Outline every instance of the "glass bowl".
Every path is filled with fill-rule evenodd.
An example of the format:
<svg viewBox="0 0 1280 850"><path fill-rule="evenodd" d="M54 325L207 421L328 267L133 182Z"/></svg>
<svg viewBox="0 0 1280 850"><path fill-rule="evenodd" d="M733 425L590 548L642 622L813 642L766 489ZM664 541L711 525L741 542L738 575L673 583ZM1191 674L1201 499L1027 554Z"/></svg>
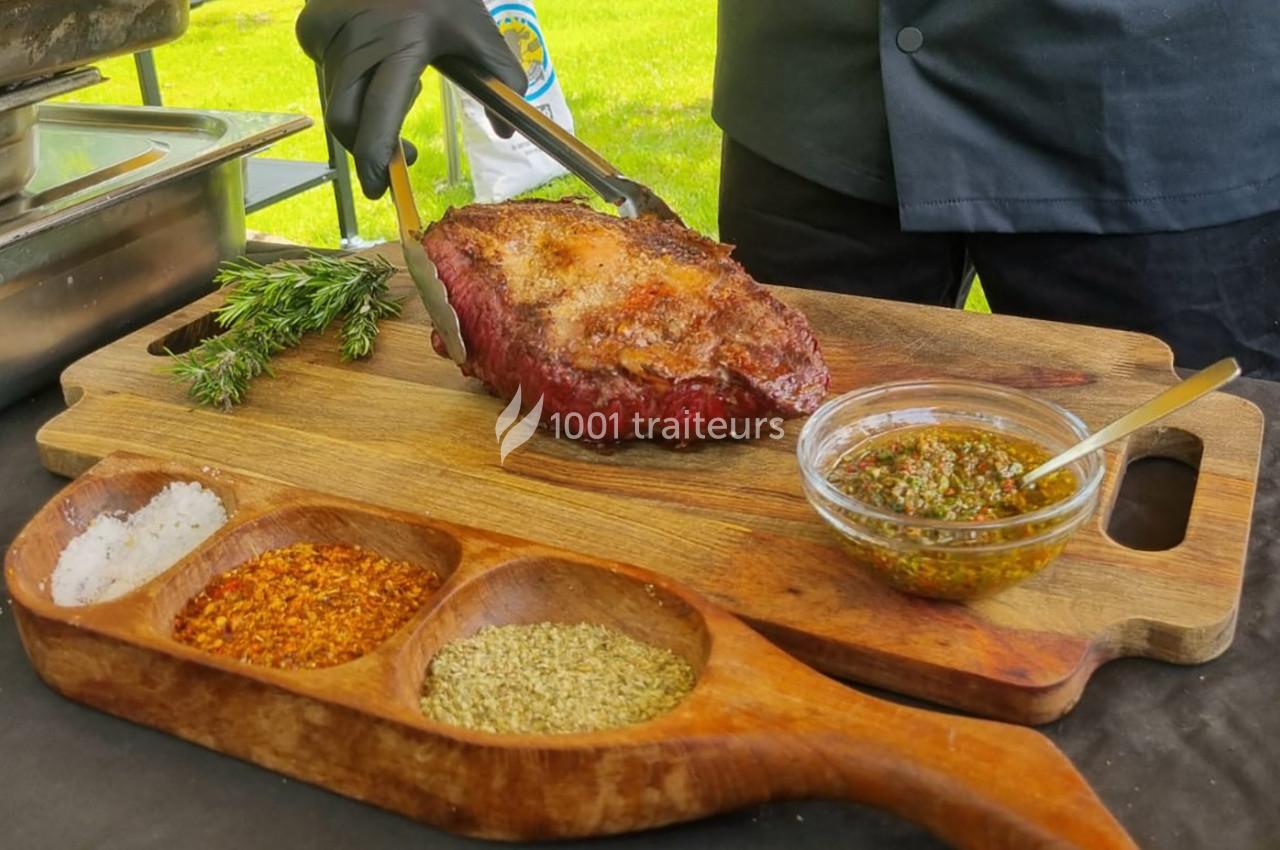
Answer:
<svg viewBox="0 0 1280 850"><path fill-rule="evenodd" d="M990 595L1044 570L1062 551L1071 537L1096 510L1105 464L1101 449L1069 466L1077 489L1065 500L1019 516L987 521L944 521L888 512L847 496L827 480L838 460L856 445L896 430L932 425L980 429L1034 442L1054 456L1090 434L1083 422L1065 409L1022 392L997 385L955 380L900 381L850 392L824 404L803 427L797 447L805 494L815 510L834 530L857 565L901 591L930 598L960 600Z"/></svg>

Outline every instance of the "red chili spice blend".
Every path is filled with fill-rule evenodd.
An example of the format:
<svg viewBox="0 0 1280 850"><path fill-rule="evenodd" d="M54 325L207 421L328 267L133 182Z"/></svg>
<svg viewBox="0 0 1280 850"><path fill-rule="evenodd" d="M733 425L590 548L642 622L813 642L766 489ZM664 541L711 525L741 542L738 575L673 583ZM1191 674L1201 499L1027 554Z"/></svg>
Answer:
<svg viewBox="0 0 1280 850"><path fill-rule="evenodd" d="M393 560L352 545L301 543L269 551L214 578L201 593L190 599L174 620L174 638L205 652L254 664L288 669L329 667L351 661L373 650L405 624L440 584L440 577L433 571L409 562Z"/></svg>

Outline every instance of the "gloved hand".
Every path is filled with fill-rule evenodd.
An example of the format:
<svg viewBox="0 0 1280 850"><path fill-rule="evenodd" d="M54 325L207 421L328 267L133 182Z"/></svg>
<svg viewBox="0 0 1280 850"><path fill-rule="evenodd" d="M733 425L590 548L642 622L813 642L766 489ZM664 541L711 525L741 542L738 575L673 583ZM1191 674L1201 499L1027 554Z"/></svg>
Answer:
<svg viewBox="0 0 1280 850"><path fill-rule="evenodd" d="M520 63L507 46L482 0L308 0L296 23L297 38L305 53L321 65L327 100L326 123L333 135L354 155L357 175L367 198L379 198L388 188L387 166L409 108L421 87L419 79L426 67L441 55L466 57L495 75L505 84L523 95L528 82Z"/></svg>

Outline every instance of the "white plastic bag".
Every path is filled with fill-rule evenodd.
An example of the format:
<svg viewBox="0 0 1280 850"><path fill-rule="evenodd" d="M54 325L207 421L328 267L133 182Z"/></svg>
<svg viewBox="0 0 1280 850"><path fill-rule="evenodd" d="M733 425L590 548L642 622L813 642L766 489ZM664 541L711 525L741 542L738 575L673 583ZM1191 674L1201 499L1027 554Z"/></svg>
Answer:
<svg viewBox="0 0 1280 850"><path fill-rule="evenodd" d="M518 133L507 139L500 138L491 127L482 105L459 90L463 143L469 162L474 193L477 201L490 202L504 200L537 187L566 172L564 168L540 151ZM529 80L525 99L568 131L573 133L573 120L560 86L531 0L486 0L486 4L508 44L521 60Z"/></svg>

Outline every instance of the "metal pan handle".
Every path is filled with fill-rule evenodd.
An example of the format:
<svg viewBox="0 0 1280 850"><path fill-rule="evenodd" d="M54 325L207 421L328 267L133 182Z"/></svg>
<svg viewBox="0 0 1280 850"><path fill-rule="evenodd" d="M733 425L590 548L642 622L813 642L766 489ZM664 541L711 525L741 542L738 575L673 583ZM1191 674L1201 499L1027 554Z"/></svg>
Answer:
<svg viewBox="0 0 1280 850"><path fill-rule="evenodd" d="M605 200L619 207L624 216L650 215L679 222L678 216L650 189L624 176L610 163L525 100L487 71L460 57L447 56L438 58L434 64L438 71L523 135L538 148L585 182Z"/></svg>

